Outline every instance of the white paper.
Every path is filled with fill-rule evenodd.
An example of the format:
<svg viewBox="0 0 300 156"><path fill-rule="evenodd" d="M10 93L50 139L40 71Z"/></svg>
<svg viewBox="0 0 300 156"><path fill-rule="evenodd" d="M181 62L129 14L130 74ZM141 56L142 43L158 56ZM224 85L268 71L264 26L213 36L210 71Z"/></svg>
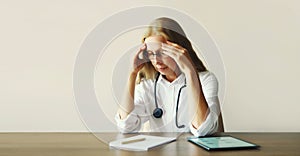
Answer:
<svg viewBox="0 0 300 156"><path fill-rule="evenodd" d="M145 135L137 135L137 136L121 139L110 142L109 145L111 147L119 149L135 151L146 151L151 148L167 143L171 142L177 139L175 138L177 137L164 137ZM132 140L139 139L141 138L145 138L145 140L137 142L134 142L126 144L122 144L122 142Z"/></svg>

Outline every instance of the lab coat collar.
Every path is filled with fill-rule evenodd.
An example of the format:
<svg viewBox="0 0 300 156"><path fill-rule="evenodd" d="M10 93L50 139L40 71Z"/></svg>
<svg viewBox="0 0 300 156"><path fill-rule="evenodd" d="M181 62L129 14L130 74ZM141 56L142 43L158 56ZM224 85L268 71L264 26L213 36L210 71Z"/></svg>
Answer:
<svg viewBox="0 0 300 156"><path fill-rule="evenodd" d="M182 84L182 86L185 82L185 76L182 72L174 81L170 82L167 80L161 75L159 76L158 81L157 83L161 83L166 85L170 87L175 85Z"/></svg>

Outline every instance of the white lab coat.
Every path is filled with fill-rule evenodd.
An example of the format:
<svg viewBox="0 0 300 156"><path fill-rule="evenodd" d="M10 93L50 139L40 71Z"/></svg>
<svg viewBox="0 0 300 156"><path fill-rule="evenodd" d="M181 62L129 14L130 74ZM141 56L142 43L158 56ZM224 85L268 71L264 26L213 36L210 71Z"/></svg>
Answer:
<svg viewBox="0 0 300 156"><path fill-rule="evenodd" d="M218 98L218 83L215 75L210 72L200 72L199 76L201 83L203 92L209 107L209 111L207 115L206 119L196 130L191 124L191 115L188 114L189 112L187 100L187 93L186 88L183 88L180 95L178 106L178 125L185 125L185 128L178 128L175 123L176 109L176 104L178 96L179 89L184 85L185 77L182 73L177 79L170 83L170 82L166 80L160 75L157 82L157 89L156 94L158 107L163 110L163 116L160 118L156 118L152 115L153 111L156 107L154 97L154 88L155 80L143 80L140 84L136 85L135 90L134 100L135 108L126 118L121 120L119 114L116 114L115 119L117 123L119 130L124 133L137 132L141 129L142 125L149 120L150 127L149 132L192 132L196 136L203 136L211 134L216 132L218 128L218 116L220 113L220 106Z"/></svg>

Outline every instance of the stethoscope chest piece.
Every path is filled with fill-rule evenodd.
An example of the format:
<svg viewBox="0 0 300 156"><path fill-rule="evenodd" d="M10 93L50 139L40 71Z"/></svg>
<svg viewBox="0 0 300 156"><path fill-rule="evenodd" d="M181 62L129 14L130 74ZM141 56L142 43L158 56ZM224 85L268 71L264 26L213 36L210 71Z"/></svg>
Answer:
<svg viewBox="0 0 300 156"><path fill-rule="evenodd" d="M161 118L163 114L163 112L161 108L155 108L153 112L153 116L156 118Z"/></svg>

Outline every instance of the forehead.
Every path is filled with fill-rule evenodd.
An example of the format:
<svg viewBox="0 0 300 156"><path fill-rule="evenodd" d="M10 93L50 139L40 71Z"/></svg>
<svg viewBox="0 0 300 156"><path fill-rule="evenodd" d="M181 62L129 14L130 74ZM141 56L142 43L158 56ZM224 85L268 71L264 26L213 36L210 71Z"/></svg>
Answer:
<svg viewBox="0 0 300 156"><path fill-rule="evenodd" d="M152 51L156 51L160 49L161 48L161 44L166 42L166 40L161 36L149 36L151 37L147 37L145 40L146 46L147 44L147 49Z"/></svg>

